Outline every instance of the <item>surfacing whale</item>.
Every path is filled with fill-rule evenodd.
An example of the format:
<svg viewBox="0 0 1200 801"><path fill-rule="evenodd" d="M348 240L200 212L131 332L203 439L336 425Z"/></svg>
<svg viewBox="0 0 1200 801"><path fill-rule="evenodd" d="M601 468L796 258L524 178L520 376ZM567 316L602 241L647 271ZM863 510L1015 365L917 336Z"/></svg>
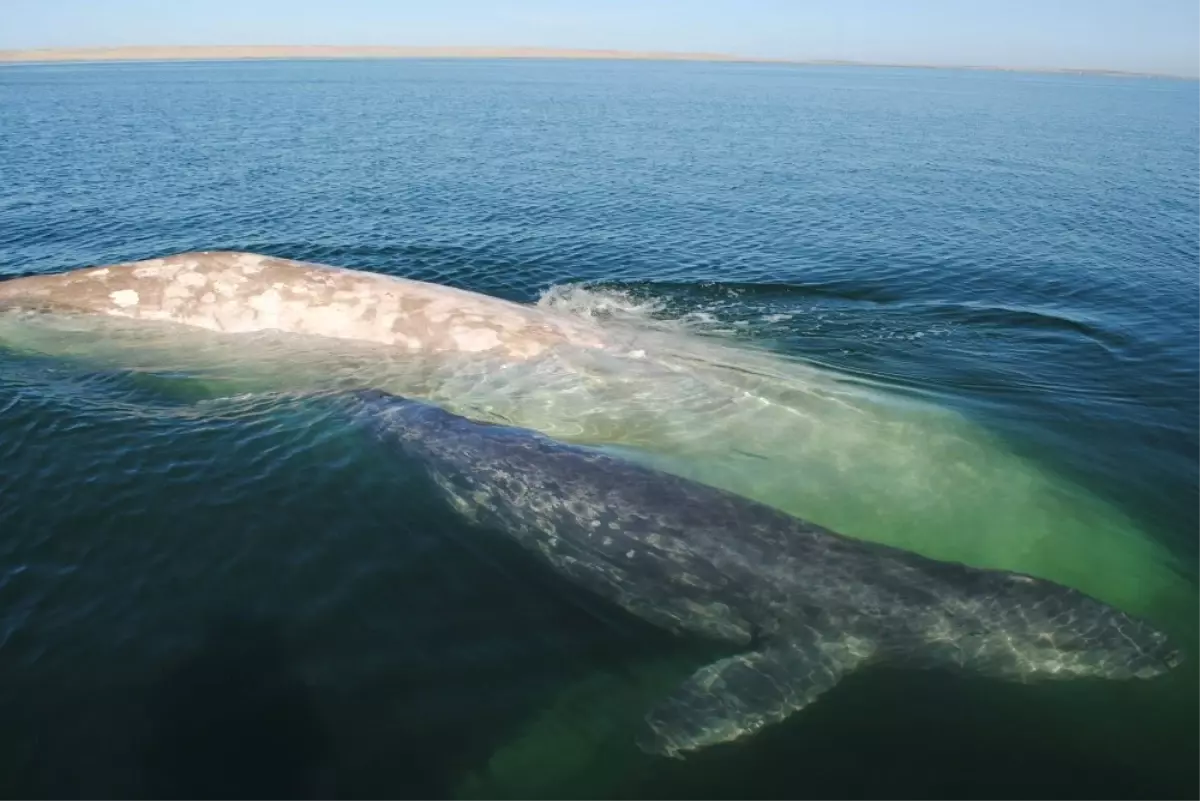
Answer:
<svg viewBox="0 0 1200 801"><path fill-rule="evenodd" d="M1007 440L954 408L867 386L842 373L725 340L517 303L437 284L250 253L212 251L0 280L0 372L39 357L64 358L92 369L120 369L182 377L168 391L206 396L289 390L308 392L371 387L430 402L472 418L521 426L570 442L619 450L630 458L749 497L841 532L949 561L1028 572L1080 589L1123 609L1164 622L1178 618L1180 637L1193 637L1196 602L1191 567L1180 562L1146 525L1075 480L1015 451Z"/></svg>
<svg viewBox="0 0 1200 801"><path fill-rule="evenodd" d="M471 421L435 406L372 390L361 390L346 397L351 412L385 443L420 463L456 510L484 528L505 533L559 574L660 628L726 643L739 652L701 668L650 712L639 745L648 752L672 756L745 737L809 705L850 672L881 661L963 669L1015 681L1093 677L1117 679L1150 678L1166 672L1183 659L1164 634L1148 624L1076 590L1028 575L936 561L900 549L849 538L734 494L523 429Z"/></svg>
<svg viewBox="0 0 1200 801"><path fill-rule="evenodd" d="M281 331L392 346L410 354L488 353L514 362L535 357L564 341L583 347L601 347L602 339L587 325L547 311L459 289L404 278L242 252L185 252L162 258L82 269L66 273L26 276L0 282L0 306L99 314L126 319L175 323L226 333Z"/></svg>

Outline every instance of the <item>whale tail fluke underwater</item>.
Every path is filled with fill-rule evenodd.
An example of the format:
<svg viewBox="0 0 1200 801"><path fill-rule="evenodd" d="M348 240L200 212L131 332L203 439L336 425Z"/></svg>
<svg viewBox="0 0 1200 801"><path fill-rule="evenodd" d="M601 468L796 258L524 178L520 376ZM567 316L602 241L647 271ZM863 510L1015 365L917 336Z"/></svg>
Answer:
<svg viewBox="0 0 1200 801"><path fill-rule="evenodd" d="M778 723L811 703L872 657L876 649L869 640L842 632L824 632L808 626L801 631L794 631L764 649L733 655L702 667L646 715L646 729L639 735L638 744L643 751L671 756L742 738L770 724Z"/></svg>
<svg viewBox="0 0 1200 801"><path fill-rule="evenodd" d="M434 406L372 389L343 395L353 414L388 445L421 466L457 511L487 530L503 533L568 580L665 630L721 642L737 653L702 667L648 712L639 744L647 752L673 756L745 737L806 707L850 673L875 662L961 669L1011 681L1080 678L1150 678L1167 672L1183 659L1164 634L1147 623L1072 588L1023 574L937 561L897 548L847 537L747 498L585 447L565 444L530 430L472 421Z"/></svg>
<svg viewBox="0 0 1200 801"><path fill-rule="evenodd" d="M870 615L860 616L857 628L839 629L817 612L811 624L779 634L768 647L732 656L702 667L646 715L647 729L638 741L643 750L671 756L738 739L783 720L817 700L849 673L878 661L914 667L967 670L997 679L1027 683L1051 679L1094 678L1120 679L1153 678L1181 664L1183 656L1160 631L1070 589L1017 574L1010 574L1007 581L1048 585L1026 595L1027 608L1013 598L1003 601L999 592L987 613L962 620L966 625L955 627L944 622L960 616L953 603L924 612L925 622L908 627ZM1056 590L1064 592L1061 600L1051 600ZM1048 615L1042 605L1061 610Z"/></svg>

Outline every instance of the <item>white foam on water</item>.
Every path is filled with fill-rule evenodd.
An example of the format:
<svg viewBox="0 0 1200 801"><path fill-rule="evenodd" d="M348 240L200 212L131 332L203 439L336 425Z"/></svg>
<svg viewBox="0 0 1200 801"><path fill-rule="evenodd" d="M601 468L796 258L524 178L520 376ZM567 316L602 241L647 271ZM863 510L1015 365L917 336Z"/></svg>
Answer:
<svg viewBox="0 0 1200 801"><path fill-rule="evenodd" d="M543 292L537 302L538 306L592 319L614 317L648 322L665 309L662 301L651 299L637 299L627 290L594 288L584 284L555 284Z"/></svg>
<svg viewBox="0 0 1200 801"><path fill-rule="evenodd" d="M539 307L606 324L624 324L650 330L685 332L696 334L720 335L733 333L735 324L723 323L717 313L719 307L715 304L710 308L696 308L674 313L661 298L639 297L627 289L589 285L585 283L554 284L540 295L537 303Z"/></svg>

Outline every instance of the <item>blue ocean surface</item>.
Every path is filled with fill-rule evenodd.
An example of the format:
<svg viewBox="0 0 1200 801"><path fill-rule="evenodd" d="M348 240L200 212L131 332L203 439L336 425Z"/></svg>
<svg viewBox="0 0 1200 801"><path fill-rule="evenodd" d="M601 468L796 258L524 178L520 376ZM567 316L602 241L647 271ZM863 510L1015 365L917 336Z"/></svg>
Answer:
<svg viewBox="0 0 1200 801"><path fill-rule="evenodd" d="M646 706L710 657L544 573L515 550L487 544L418 480L301 394L255 392L196 373L191 355L115 358L97 333L63 354L24 339L25 318L0 319L0 795L76 797L1194 797L1198 794L1197 530L1200 526L1200 102L1195 81L976 71L658 62L352 60L29 65L0 67L0 277L40 274L196 250L248 251L416 278L775 358L869 385L895 399L895 416L852 431L843 417L811 420L819 443L776 437L778 449L845 459L843 492L814 491L805 469L771 471L787 510L940 553L964 548L988 520L1012 520L1011 538L990 535L980 559L1073 576L1179 636L1188 661L1162 680L1015 685L939 671L883 669L858 673L783 725L680 761L640 754L632 740ZM933 447L951 427L1005 489L1041 483L1051 488L1018 510L989 482L934 483L956 468ZM955 509L938 523L883 500L891 483ZM1025 520L1050 521L1032 540Z"/></svg>

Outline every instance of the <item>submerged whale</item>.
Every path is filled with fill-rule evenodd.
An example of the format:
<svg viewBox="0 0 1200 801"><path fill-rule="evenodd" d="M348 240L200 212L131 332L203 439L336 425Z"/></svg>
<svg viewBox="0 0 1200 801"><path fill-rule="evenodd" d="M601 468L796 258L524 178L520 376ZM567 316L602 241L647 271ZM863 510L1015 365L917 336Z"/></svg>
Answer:
<svg viewBox="0 0 1200 801"><path fill-rule="evenodd" d="M641 462L746 496L840 532L943 560L1038 574L1165 624L1178 618L1180 635L1192 646L1196 605L1191 566L1181 563L1147 526L1085 485L1022 454L1003 436L955 408L868 384L845 373L731 340L619 319L582 317L553 306L520 304L448 286L249 253L199 252L0 281L0 374L10 377L48 357L82 362L89 369L118 369L171 378L159 383L167 391L207 397L287 390L309 392L371 387L426 401L475 419L519 425L572 443L603 447Z"/></svg>
<svg viewBox="0 0 1200 801"><path fill-rule="evenodd" d="M742 738L807 706L851 672L878 661L963 669L1017 681L1082 677L1149 678L1166 672L1183 659L1164 634L1142 621L1071 588L1022 574L936 561L897 548L849 538L738 495L519 428L472 421L432 405L373 390L359 390L345 398L352 414L386 443L419 462L458 512L485 528L507 534L562 576L660 628L726 643L739 652L699 669L646 716L647 729L638 742L645 751L671 756Z"/></svg>

